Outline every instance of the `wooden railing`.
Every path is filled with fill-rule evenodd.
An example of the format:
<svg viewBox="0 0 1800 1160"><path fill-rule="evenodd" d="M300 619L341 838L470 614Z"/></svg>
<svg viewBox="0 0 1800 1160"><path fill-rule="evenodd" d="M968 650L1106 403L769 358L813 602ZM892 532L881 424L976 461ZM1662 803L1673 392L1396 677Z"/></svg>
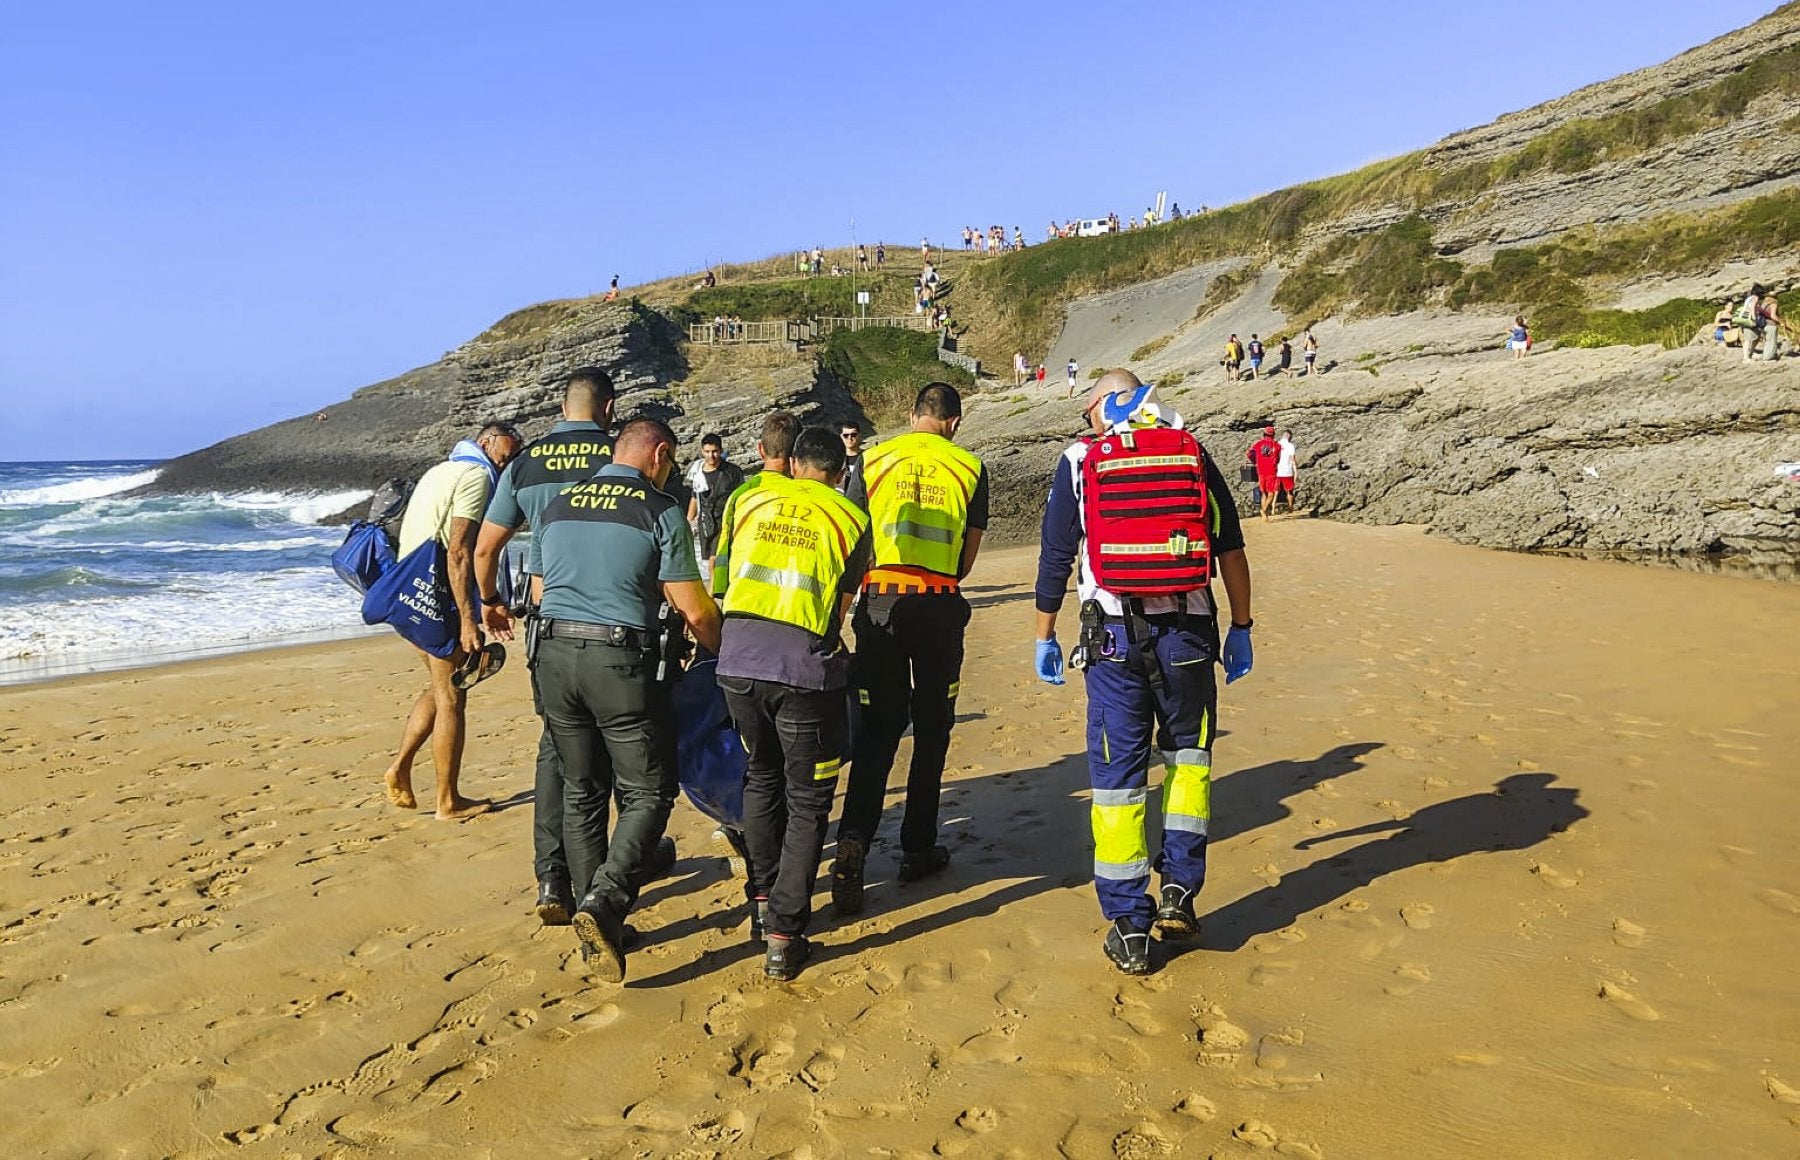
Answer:
<svg viewBox="0 0 1800 1160"><path fill-rule="evenodd" d="M733 322L706 322L689 324L689 342L713 345L786 342L790 340L789 321L775 321Z"/></svg>
<svg viewBox="0 0 1800 1160"><path fill-rule="evenodd" d="M836 330L845 329L856 331L872 328L888 327L913 330L930 330L931 326L929 315L848 317L821 317L813 320L816 337L822 338Z"/></svg>

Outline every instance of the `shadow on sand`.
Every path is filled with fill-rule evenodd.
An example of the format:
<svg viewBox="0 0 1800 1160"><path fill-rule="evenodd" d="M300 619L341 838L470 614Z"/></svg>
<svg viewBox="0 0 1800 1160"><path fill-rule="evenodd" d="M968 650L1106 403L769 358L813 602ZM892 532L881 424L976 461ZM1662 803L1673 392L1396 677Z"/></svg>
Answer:
<svg viewBox="0 0 1800 1160"><path fill-rule="evenodd" d="M1284 875L1279 882L1249 894L1202 918L1201 949L1235 952L1257 935L1279 930L1386 875L1417 866L1445 862L1475 853L1527 849L1570 827L1590 812L1577 803L1577 788L1551 788L1553 773L1510 775L1491 790L1427 806L1404 819L1380 822L1308 838L1296 844L1299 850L1391 830L1392 836L1367 842Z"/></svg>

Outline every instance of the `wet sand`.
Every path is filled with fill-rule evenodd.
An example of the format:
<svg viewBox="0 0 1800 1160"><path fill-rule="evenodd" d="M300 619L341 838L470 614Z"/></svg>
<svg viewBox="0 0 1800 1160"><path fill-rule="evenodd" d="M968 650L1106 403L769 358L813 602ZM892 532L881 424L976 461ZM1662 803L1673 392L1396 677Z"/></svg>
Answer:
<svg viewBox="0 0 1800 1160"><path fill-rule="evenodd" d="M537 732L520 659L473 695L465 789L504 808L462 825L388 806L379 779L421 676L396 640L355 640L0 691L0 1135L19 1155L423 1154L785 1156L1306 1156L1768 1156L1800 1153L1800 790L1795 784L1800 587L1599 562L1509 556L1437 542L1412 531L1290 520L1248 528L1257 580L1257 671L1224 692L1204 939L1145 981L1118 976L1102 958L1089 867L1080 688L1044 688L1030 676L1031 549L987 555L970 585L976 608L943 815L955 865L930 887L895 885L891 853L874 854L867 914L840 926L819 893L821 957L792 985L767 984L739 917L740 891L705 821L683 804L672 822L683 860L633 919L646 935L623 989L584 978L569 931L540 929L531 913L529 781Z"/></svg>

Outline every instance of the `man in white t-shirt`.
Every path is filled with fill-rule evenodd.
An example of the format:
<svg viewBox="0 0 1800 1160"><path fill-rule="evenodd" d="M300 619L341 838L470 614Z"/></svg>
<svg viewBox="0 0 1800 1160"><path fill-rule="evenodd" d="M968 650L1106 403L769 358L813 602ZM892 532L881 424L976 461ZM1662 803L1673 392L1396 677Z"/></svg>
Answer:
<svg viewBox="0 0 1800 1160"><path fill-rule="evenodd" d="M1276 480L1277 488L1274 505L1278 510L1282 497L1285 497L1290 515L1295 509L1294 497L1296 478L1296 468L1295 464L1296 448L1291 431L1284 431L1278 441L1280 449L1276 470Z"/></svg>
<svg viewBox="0 0 1800 1160"><path fill-rule="evenodd" d="M426 665L430 683L416 699L406 721L399 753L384 775L389 801L405 809L417 808L411 780L414 759L429 739L436 773L436 818L455 821L487 811L489 803L461 797L458 785L463 748L466 692L451 678L483 645L472 551L497 476L524 443L514 426L492 421L473 438L459 441L448 459L426 471L412 490L400 528L398 551L401 559L433 539L445 546L447 577L459 623L460 646L447 657L437 657L409 644Z"/></svg>
<svg viewBox="0 0 1800 1160"><path fill-rule="evenodd" d="M1068 361L1065 368L1068 397L1073 398L1077 387L1077 377L1079 369L1077 361L1072 356Z"/></svg>

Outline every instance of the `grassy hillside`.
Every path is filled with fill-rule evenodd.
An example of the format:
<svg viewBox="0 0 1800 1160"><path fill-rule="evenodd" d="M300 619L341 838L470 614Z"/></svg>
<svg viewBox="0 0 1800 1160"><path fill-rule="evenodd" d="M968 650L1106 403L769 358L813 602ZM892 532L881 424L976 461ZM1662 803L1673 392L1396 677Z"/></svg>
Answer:
<svg viewBox="0 0 1800 1160"><path fill-rule="evenodd" d="M871 328L859 331L835 330L829 337L820 356L820 372L848 391L870 416L886 427L908 413L919 388L929 381L945 382L966 393L977 385L971 373L937 359L937 336L933 333L887 328Z"/></svg>

